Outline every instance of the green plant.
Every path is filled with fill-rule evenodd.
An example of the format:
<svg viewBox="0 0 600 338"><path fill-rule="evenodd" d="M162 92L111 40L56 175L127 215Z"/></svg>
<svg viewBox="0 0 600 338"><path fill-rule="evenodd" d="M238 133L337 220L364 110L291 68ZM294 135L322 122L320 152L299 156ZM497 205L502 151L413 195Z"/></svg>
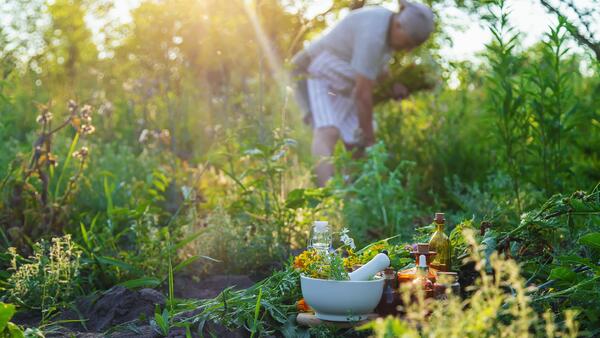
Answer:
<svg viewBox="0 0 600 338"><path fill-rule="evenodd" d="M204 186L204 180L211 183L203 190L208 200L204 221L206 225L198 242L203 244L196 250L223 262L222 267L228 271L246 273L266 270L273 263L285 260L291 249L306 246L308 234L308 226L320 215L328 211L329 195L327 189L303 188L309 180L305 168L296 165L298 160L295 153L296 141L283 137L281 130L275 130L267 142L257 143L251 139L241 144L230 135L223 141L224 154L218 154L209 162L216 166L202 172L199 185ZM214 189L214 181L219 182L219 190ZM213 267L220 269L218 265Z"/></svg>
<svg viewBox="0 0 600 338"><path fill-rule="evenodd" d="M253 320L251 324L249 327L251 332L251 336L249 337L253 338L257 332L260 332L259 327L260 324L259 317L261 305L262 291L262 289L259 289L258 297L257 298L255 307Z"/></svg>
<svg viewBox="0 0 600 338"><path fill-rule="evenodd" d="M535 303L543 307L583 309L578 318L586 334L594 335L600 332L599 314L597 310L600 305L600 266L597 262L600 258L599 244L600 218L600 184L589 193L578 191L569 196L555 195L539 208L524 214L519 225L498 235L496 240L498 248L508 252L514 257L518 257L523 263L522 272L530 283L538 285L533 294Z"/></svg>
<svg viewBox="0 0 600 338"><path fill-rule="evenodd" d="M509 23L508 10L504 0L499 0L492 3L489 8L491 21L490 30L493 36L492 43L487 45L488 53L488 59L491 69L487 78L488 108L492 113L497 130L497 136L500 141L503 161L501 163L504 169L510 176L518 213L522 210L521 194L525 145L529 134L529 125L527 113L523 108L523 97L521 85L518 76L520 71L521 63L514 50L517 46L519 35Z"/></svg>
<svg viewBox="0 0 600 338"><path fill-rule="evenodd" d="M271 334L282 328L287 323L289 318L297 313L296 302L301 296L299 280L299 273L289 266L283 270L275 272L269 277L244 290L234 291L227 289L213 299L194 301L191 307L201 309L201 312L186 321L198 326L201 332L207 321L212 321L220 324L230 329L244 328L251 332L260 330L262 334ZM263 312L262 316L257 314L261 307ZM260 316L259 323L254 322Z"/></svg>
<svg viewBox="0 0 600 338"><path fill-rule="evenodd" d="M0 302L0 337L5 338L24 338L25 336L23 330L18 326L10 321L16 311L14 305Z"/></svg>
<svg viewBox="0 0 600 338"><path fill-rule="evenodd" d="M157 310L154 317L154 322L159 332L162 336L166 337L169 335L170 325L170 318L169 311L166 307L164 310L163 308L162 314Z"/></svg>
<svg viewBox="0 0 600 338"><path fill-rule="evenodd" d="M336 253L329 255L328 259L329 269L329 274L327 279L336 280L349 280L348 274L346 270L344 265L344 261L340 254Z"/></svg>
<svg viewBox="0 0 600 338"><path fill-rule="evenodd" d="M9 277L7 291L9 299L26 308L40 310L43 322L47 320L63 306L67 304L79 293L79 280L81 251L71 239L70 234L52 239L50 244L43 240L33 245L34 254L26 259L17 254L16 248L12 247L8 251L11 257L11 269L14 273Z"/></svg>
<svg viewBox="0 0 600 338"><path fill-rule="evenodd" d="M531 124L534 140L531 144L539 164L535 166L541 169L541 175L531 177L550 194L562 191L567 175L567 171L572 153L566 150L571 142L570 134L576 125L577 106L573 90L574 80L573 65L566 60L569 49L567 45L567 23L565 18L559 18L558 25L550 30L546 35L546 41L543 41L539 61L533 67L527 79L529 85L527 99L531 115L534 119Z"/></svg>
<svg viewBox="0 0 600 338"><path fill-rule="evenodd" d="M11 165L9 173L0 183L3 202L0 206L0 210L7 222L2 225L8 232L14 244L22 250L26 250L27 241L35 241L43 234L49 231L56 233L63 229L68 221L71 211L70 204L76 190L84 172L90 151L87 146L82 146L79 150L75 151L80 139L94 133L95 128L92 124L92 107L88 105L81 107L75 102L71 100L68 104L67 117L57 125L53 124L54 116L49 105L40 105L37 120L40 126L39 134L33 145L29 159L17 157ZM64 165L60 166L57 155L54 151L54 142L57 134L70 126L74 127L75 131L66 155ZM69 165L73 156L79 161L74 170ZM67 174L73 175L64 183Z"/></svg>
<svg viewBox="0 0 600 338"><path fill-rule="evenodd" d="M296 220L296 213L294 208L288 208L286 204L286 183L293 161L292 152L297 142L285 137L276 131L272 141L268 143L254 144L242 151L242 160L234 165L230 162L228 166L220 169L234 181L239 189L237 193L238 198L229 206L228 211L238 219L242 220L258 238L262 237L266 242L268 250L280 255L288 250L297 227L293 226Z"/></svg>
<svg viewBox="0 0 600 338"><path fill-rule="evenodd" d="M371 239L394 236L400 234L404 239L408 239L414 219L418 216L415 189L419 177L413 173L415 164L411 162L403 162L395 168L390 168L386 166L389 155L384 144L380 142L367 150L366 159L358 161L352 160L348 152L338 153L335 162L338 168L337 173L331 183L332 194L343 201L343 211L344 221L361 242Z"/></svg>

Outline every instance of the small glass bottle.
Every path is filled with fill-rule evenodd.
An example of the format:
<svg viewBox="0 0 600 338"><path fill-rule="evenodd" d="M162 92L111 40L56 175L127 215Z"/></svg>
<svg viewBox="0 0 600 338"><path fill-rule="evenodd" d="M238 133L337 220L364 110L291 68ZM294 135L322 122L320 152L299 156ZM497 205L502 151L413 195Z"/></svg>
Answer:
<svg viewBox="0 0 600 338"><path fill-rule="evenodd" d="M448 236L444 232L444 228L445 222L444 213L435 213L434 223L436 227L436 230L432 236L429 243L430 250L437 252L430 264L432 268L441 271L449 271L451 267L451 249L450 242Z"/></svg>
<svg viewBox="0 0 600 338"><path fill-rule="evenodd" d="M386 268L384 271L384 287L381 299L375 310L375 312L381 316L394 315L398 315L398 307L400 304L400 297L397 290L397 282L396 275L395 271L391 268Z"/></svg>
<svg viewBox="0 0 600 338"><path fill-rule="evenodd" d="M428 266L426 262L426 255L420 255L418 261L418 265L416 271L416 278L412 282L414 287L421 288L425 291L425 297L428 298L433 296L433 284L429 277L429 270Z"/></svg>
<svg viewBox="0 0 600 338"><path fill-rule="evenodd" d="M451 293L456 296L460 296L460 285L458 279L458 274L455 272L437 272L437 280L434 286L434 297L437 299L447 299L446 290L450 290Z"/></svg>

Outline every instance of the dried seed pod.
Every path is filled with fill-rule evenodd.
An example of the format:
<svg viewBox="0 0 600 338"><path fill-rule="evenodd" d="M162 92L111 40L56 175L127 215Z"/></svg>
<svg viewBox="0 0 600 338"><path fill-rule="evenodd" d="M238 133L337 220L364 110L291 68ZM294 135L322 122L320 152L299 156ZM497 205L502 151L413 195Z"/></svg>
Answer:
<svg viewBox="0 0 600 338"><path fill-rule="evenodd" d="M85 135L89 135L94 133L95 129L96 128L92 125L90 124L84 124L86 125L82 125L81 129L81 133Z"/></svg>
<svg viewBox="0 0 600 338"><path fill-rule="evenodd" d="M89 152L88 148L84 146L85 147L82 147L78 150L73 153L72 156L80 160L84 160L89 154Z"/></svg>
<svg viewBox="0 0 600 338"><path fill-rule="evenodd" d="M68 110L71 115L76 115L77 109L77 104L73 99L69 100L67 106L68 106Z"/></svg>

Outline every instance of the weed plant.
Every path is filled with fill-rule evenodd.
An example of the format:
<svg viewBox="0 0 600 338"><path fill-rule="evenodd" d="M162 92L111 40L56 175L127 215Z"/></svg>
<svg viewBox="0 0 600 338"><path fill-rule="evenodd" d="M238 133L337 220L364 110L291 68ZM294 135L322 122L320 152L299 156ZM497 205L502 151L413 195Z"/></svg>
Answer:
<svg viewBox="0 0 600 338"><path fill-rule="evenodd" d="M508 11L505 1L501 0L496 2L496 7L490 5L490 13L491 23L490 30L493 36L492 43L488 45L490 69L489 77L487 76L489 109L495 117L495 124L498 131L495 135L497 136L502 150L502 160L503 168L511 177L513 192L518 212L522 209L521 195L524 157L526 141L529 136L529 126L527 112L523 108L524 100L520 80L518 76L522 66L521 61L515 54L515 49L518 44L519 35L510 24L508 16Z"/></svg>
<svg viewBox="0 0 600 338"><path fill-rule="evenodd" d="M43 240L33 245L33 255L27 258L21 257L14 247L8 248L11 259L10 267L12 274L8 280L7 294L10 301L29 309L39 310L42 315L42 323L46 321L62 307L75 298L81 291L78 287L79 283L82 252L72 240L70 234L65 236L53 238L50 244Z"/></svg>
<svg viewBox="0 0 600 338"><path fill-rule="evenodd" d="M344 221L349 229L360 239L363 245L365 240L390 237L400 235L405 239L411 234L415 220L420 214L416 196L416 192L419 181L414 171L415 164L411 162L404 162L391 170L387 166L389 155L384 144L380 142L368 149L365 159L358 161L354 161L349 152L339 152L335 160L337 172L331 183L332 192L343 202L342 207Z"/></svg>
<svg viewBox="0 0 600 338"><path fill-rule="evenodd" d="M86 166L90 151L87 146L78 147L80 140L94 133L95 129L92 123L92 107L88 105L81 107L74 101L69 101L66 116L63 121L56 123L50 105L40 105L37 120L39 127L38 134L28 157L18 156L9 166L8 172L0 182L0 190L2 201L0 205L0 219L4 222L3 226L13 243L22 251L28 250L27 242L36 240L46 232L56 233L62 230L71 215L71 203ZM64 164L60 165L59 158L53 145L57 134L71 127L75 130L64 159Z"/></svg>
<svg viewBox="0 0 600 338"><path fill-rule="evenodd" d="M571 162L571 154L565 151L565 145L570 143L571 131L575 126L577 111L573 89L574 82L573 69L573 64L567 59L569 50L566 39L567 23L565 18L560 18L558 25L550 30L546 35L546 39L542 44L540 60L532 69L530 75L526 75L528 83L527 101L530 107L530 115L533 119L531 128L535 141L532 145L534 157L540 163L535 166L542 169L540 175L535 177L537 185L543 187L546 192L550 194L562 191L567 172Z"/></svg>

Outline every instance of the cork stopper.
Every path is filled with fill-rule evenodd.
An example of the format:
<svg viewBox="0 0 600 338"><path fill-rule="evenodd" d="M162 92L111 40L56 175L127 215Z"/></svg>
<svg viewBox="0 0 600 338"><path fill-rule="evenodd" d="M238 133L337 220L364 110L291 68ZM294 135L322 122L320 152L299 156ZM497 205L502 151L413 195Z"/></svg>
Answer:
<svg viewBox="0 0 600 338"><path fill-rule="evenodd" d="M428 253L429 251L429 243L417 243L417 252L420 253Z"/></svg>
<svg viewBox="0 0 600 338"><path fill-rule="evenodd" d="M440 212L436 213L435 214L434 222L439 223L445 223L445 214L443 213L438 213Z"/></svg>

